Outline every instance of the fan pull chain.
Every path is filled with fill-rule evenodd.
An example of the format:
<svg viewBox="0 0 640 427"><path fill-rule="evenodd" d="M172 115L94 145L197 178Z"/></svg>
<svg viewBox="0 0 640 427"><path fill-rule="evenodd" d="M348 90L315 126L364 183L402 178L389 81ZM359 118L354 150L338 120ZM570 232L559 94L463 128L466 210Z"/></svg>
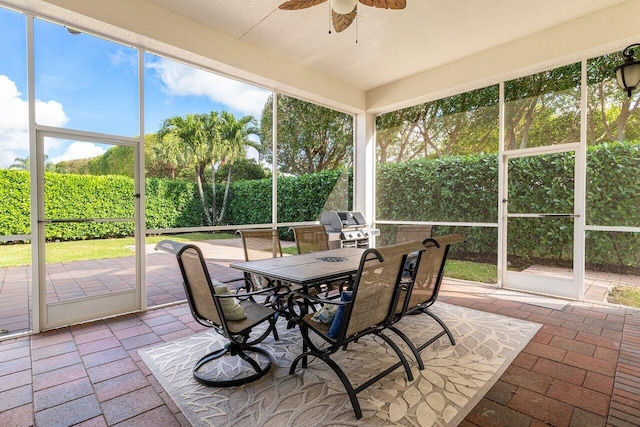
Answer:
<svg viewBox="0 0 640 427"><path fill-rule="evenodd" d="M357 45L358 41L358 25L359 19L358 14L356 14L355 21L356 27L355 38L355 42Z"/></svg>
<svg viewBox="0 0 640 427"><path fill-rule="evenodd" d="M328 34L332 34L331 27L332 29L332 10L330 5L329 10L329 28Z"/></svg>

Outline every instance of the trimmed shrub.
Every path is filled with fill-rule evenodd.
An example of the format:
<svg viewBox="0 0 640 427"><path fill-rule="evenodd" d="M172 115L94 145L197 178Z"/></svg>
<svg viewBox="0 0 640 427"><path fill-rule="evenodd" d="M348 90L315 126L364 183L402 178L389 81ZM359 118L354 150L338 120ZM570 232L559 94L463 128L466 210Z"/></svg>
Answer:
<svg viewBox="0 0 640 427"><path fill-rule="evenodd" d="M496 223L498 219L498 159L496 154L448 157L379 165L377 175L377 214L379 219L406 221L464 222ZM640 144L635 142L601 144L589 147L587 171L587 225L640 227ZM60 219L93 218L133 218L135 200L133 179L121 176L99 176L45 173L46 217ZM512 159L510 164L509 211L516 212L573 213L573 179L574 155L567 153ZM278 222L292 222L316 220L324 209L351 210L347 196L352 190L352 173L338 170L293 177L283 177L278 179ZM564 218L537 220L518 218L509 221L509 260L521 258L546 260L559 264L567 263L572 258L573 220ZM146 183L146 219L148 229L202 226L206 223L195 184L178 180L149 178ZM228 224L272 223L272 179L232 182L223 223ZM29 172L0 169L0 197L4 204L0 216L0 235L30 234ZM640 238L637 233L587 232L587 265L637 269L640 265ZM133 232L133 221L100 223L88 222L47 224L46 239L70 240L130 236ZM497 232L495 228L472 227L464 229L468 242L456 249L456 254L471 259L496 259ZM460 227L437 226L434 230L435 235L461 231ZM223 191L219 191L217 206L221 208ZM282 237L292 237L282 230Z"/></svg>
<svg viewBox="0 0 640 427"><path fill-rule="evenodd" d="M0 235L13 235L30 234L30 175L28 172L15 170L0 170L0 202L2 207L0 211Z"/></svg>

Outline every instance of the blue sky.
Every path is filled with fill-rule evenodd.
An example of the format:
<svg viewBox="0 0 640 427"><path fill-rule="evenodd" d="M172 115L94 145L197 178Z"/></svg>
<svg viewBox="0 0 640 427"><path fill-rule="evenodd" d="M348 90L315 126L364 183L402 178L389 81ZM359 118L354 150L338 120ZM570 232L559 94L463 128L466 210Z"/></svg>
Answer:
<svg viewBox="0 0 640 427"><path fill-rule="evenodd" d="M64 27L41 20L34 20L36 120L38 124L132 137L139 134L138 111L138 50L86 34L72 35ZM165 118L190 113L207 113L211 111L230 111L237 116L254 115L258 120L270 91L242 83L150 54L144 54L145 78L145 133L155 133ZM25 17L21 14L0 8L0 50L2 57L0 64L0 168L5 168L12 164L16 157L28 157L28 122ZM55 162L98 155L105 150L105 146L64 141L45 146L50 160Z"/></svg>

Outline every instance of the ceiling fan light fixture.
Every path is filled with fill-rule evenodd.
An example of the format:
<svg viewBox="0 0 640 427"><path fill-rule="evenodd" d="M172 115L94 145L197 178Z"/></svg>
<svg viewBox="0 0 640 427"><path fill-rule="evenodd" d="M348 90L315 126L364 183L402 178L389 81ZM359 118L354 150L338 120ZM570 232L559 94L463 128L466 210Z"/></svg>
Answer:
<svg viewBox="0 0 640 427"><path fill-rule="evenodd" d="M357 0L330 0L331 8L337 13L342 15L351 13L357 5Z"/></svg>
<svg viewBox="0 0 640 427"><path fill-rule="evenodd" d="M358 0L330 0L331 11L331 21L334 29L338 32L342 32L354 22L356 22ZM361 6L366 6L384 9L405 9L407 0L359 0ZM297 10L304 9L321 4L325 4L326 0L288 0L279 5L279 9L286 10Z"/></svg>

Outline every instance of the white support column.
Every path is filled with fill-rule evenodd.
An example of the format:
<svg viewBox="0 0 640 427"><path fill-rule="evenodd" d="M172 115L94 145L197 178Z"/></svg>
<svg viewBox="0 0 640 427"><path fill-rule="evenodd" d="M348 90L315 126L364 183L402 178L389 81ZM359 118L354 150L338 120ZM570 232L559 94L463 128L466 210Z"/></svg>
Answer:
<svg viewBox="0 0 640 427"><path fill-rule="evenodd" d="M278 100L279 94L277 91L273 91L272 100L272 227L276 228L278 222L277 199L277 181L278 163L277 151L278 129Z"/></svg>
<svg viewBox="0 0 640 427"><path fill-rule="evenodd" d="M44 275L44 238L40 240L40 235L44 236L44 232L39 232L39 220L40 199L43 195L43 186L39 184L38 171L37 150L35 119L35 86L34 43L34 15L26 14L27 62L27 85L29 138L30 168L30 185L31 221L30 234L31 238L32 300L31 304L32 318L31 330L35 333L40 333L41 310L46 301L46 293ZM40 284L42 282L42 291Z"/></svg>
<svg viewBox="0 0 640 427"><path fill-rule="evenodd" d="M134 183L136 196L134 201L135 207L136 265L137 270L136 287L138 290L138 298L140 310L146 311L147 307L146 253L145 247L146 241L146 216L145 202L146 198L145 191L145 146L144 137L145 133L144 122L144 50L138 48L139 119L139 141L138 145L135 149L135 168L134 175L136 179Z"/></svg>
<svg viewBox="0 0 640 427"><path fill-rule="evenodd" d="M585 260L586 252L585 248L586 240L585 236L586 216L586 173L587 139L587 91L588 87L587 72L587 62L584 58L582 62L581 87L581 106L580 117L581 121L580 136L580 146L575 152L574 203L574 212L577 216L574 219L574 253L573 251L574 286L578 301L585 301Z"/></svg>
<svg viewBox="0 0 640 427"><path fill-rule="evenodd" d="M354 210L361 211L369 223L373 226L375 219L375 125L375 118L373 114L367 113L359 113L355 117L354 188ZM375 237L372 239L375 245Z"/></svg>
<svg viewBox="0 0 640 427"><path fill-rule="evenodd" d="M507 260L507 220L508 200L508 190L507 186L508 178L507 161L504 155L504 147L505 139L504 135L505 121L505 117L504 82L500 82L499 87L499 141L498 160L499 164L498 173L498 233L497 288L503 288L506 282Z"/></svg>

